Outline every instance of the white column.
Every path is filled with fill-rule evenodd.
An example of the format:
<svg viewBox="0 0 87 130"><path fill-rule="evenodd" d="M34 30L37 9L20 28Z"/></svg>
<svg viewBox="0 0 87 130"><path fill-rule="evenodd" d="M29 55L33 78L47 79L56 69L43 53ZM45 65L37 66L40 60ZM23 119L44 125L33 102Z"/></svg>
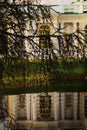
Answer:
<svg viewBox="0 0 87 130"><path fill-rule="evenodd" d="M64 27L64 23L62 22L61 22L61 32L64 32L64 28L63 30Z"/></svg>
<svg viewBox="0 0 87 130"><path fill-rule="evenodd" d="M54 92L54 120L58 120L59 112L59 93L58 92Z"/></svg>
<svg viewBox="0 0 87 130"><path fill-rule="evenodd" d="M83 120L86 119L85 114L85 96L87 96L85 93L81 93L81 99L82 97L81 101L82 99L81 103L82 107L81 110L82 108L81 113L82 111L81 115Z"/></svg>
<svg viewBox="0 0 87 130"><path fill-rule="evenodd" d="M77 29L77 22L73 22L73 31L74 33Z"/></svg>
<svg viewBox="0 0 87 130"><path fill-rule="evenodd" d="M27 21L26 26L24 33L26 37L27 36L30 34L29 29L29 22L28 23ZM25 43L26 51L30 52L29 51L29 44L28 40L25 39Z"/></svg>
<svg viewBox="0 0 87 130"><path fill-rule="evenodd" d="M78 106L78 94L77 93L73 93L74 99L74 120L77 120L77 116Z"/></svg>
<svg viewBox="0 0 87 130"><path fill-rule="evenodd" d="M27 115L27 120L30 120L31 118L31 104L30 97L31 99L30 95L31 96L30 94L26 94L26 103Z"/></svg>
<svg viewBox="0 0 87 130"><path fill-rule="evenodd" d="M17 96L15 94L13 97L13 114L15 119L17 114L17 108L16 110L17 106Z"/></svg>
<svg viewBox="0 0 87 130"><path fill-rule="evenodd" d="M66 32L67 33L69 34L71 31L71 26L69 25L65 28Z"/></svg>
<svg viewBox="0 0 87 130"><path fill-rule="evenodd" d="M73 22L73 31L74 33L77 29L77 22ZM77 45L77 39L74 39L74 45L78 46Z"/></svg>
<svg viewBox="0 0 87 130"><path fill-rule="evenodd" d="M64 120L64 106L65 94L63 93L61 93L61 110L60 111L61 115L61 119Z"/></svg>
<svg viewBox="0 0 87 130"><path fill-rule="evenodd" d="M33 120L37 120L37 94L32 94L32 110L33 114L32 112L33 116Z"/></svg>
<svg viewBox="0 0 87 130"><path fill-rule="evenodd" d="M83 4L82 0L81 0L79 6L79 13L83 13Z"/></svg>

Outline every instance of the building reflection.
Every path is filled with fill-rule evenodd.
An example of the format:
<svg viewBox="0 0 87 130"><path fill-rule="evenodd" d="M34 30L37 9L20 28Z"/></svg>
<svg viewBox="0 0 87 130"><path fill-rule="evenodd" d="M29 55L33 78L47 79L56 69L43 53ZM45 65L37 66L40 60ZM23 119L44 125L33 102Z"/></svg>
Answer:
<svg viewBox="0 0 87 130"><path fill-rule="evenodd" d="M65 92L67 93L59 92L50 92L46 93L34 93L30 94L12 95L8 97L9 107L9 112L13 113L14 117L17 122L18 123L23 125L28 129L32 128L34 130L40 130L44 129L49 130L53 129L58 130L58 128L61 129L71 129L69 130L76 129L86 129L87 127L87 92L79 92L81 93L73 92Z"/></svg>

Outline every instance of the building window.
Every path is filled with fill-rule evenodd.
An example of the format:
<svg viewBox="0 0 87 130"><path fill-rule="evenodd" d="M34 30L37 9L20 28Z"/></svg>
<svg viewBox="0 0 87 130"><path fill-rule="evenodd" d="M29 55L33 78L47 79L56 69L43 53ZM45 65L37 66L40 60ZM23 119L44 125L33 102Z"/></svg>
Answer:
<svg viewBox="0 0 87 130"><path fill-rule="evenodd" d="M86 119L87 117L87 96L85 96L84 103L84 112Z"/></svg>
<svg viewBox="0 0 87 130"><path fill-rule="evenodd" d="M50 36L50 31L51 25L49 24L39 24L39 30L38 28L39 32L39 46L41 50L41 57L44 59L49 58L51 47L52 49L52 44Z"/></svg>
<svg viewBox="0 0 87 130"><path fill-rule="evenodd" d="M11 32L15 35L11 36L8 36L8 41L10 44L9 43L9 48L10 56L16 57L19 56L23 57L24 56L25 46L25 39L22 37L20 36L24 36L24 33L26 32L24 32L26 28L27 27L23 24L25 23L22 23L19 25L16 20L12 25L9 26L10 30L10 32Z"/></svg>
<svg viewBox="0 0 87 130"><path fill-rule="evenodd" d="M73 94L65 94L65 119L68 120L73 120L74 110L74 103L73 100L74 102L73 98Z"/></svg>
<svg viewBox="0 0 87 130"><path fill-rule="evenodd" d="M7 54L8 50L8 46L7 35L5 32L6 32L6 25L2 25L2 27L0 24L0 55L2 55Z"/></svg>
<svg viewBox="0 0 87 130"><path fill-rule="evenodd" d="M44 24L40 26L39 29L39 36L40 34L39 44L41 48L48 48L50 43L50 36L49 38L50 33L50 29L49 25L45 24Z"/></svg>
<svg viewBox="0 0 87 130"><path fill-rule="evenodd" d="M74 29L73 24L72 22L67 22L69 23L65 22L64 25L64 29L65 33L69 34L72 33L73 33L73 27Z"/></svg>
<svg viewBox="0 0 87 130"><path fill-rule="evenodd" d="M16 113L17 111L16 115L17 115L16 119L19 120L26 120L27 119L26 106L26 99L24 94L21 94L17 96L17 102L16 111L17 109Z"/></svg>
<svg viewBox="0 0 87 130"><path fill-rule="evenodd" d="M22 109L25 105L25 95L19 95L19 104Z"/></svg>
<svg viewBox="0 0 87 130"><path fill-rule="evenodd" d="M51 110L52 108L51 107L52 103L51 100L51 96L47 94L48 95L43 94L45 95L39 95L39 108L38 112L39 110L38 120L50 120L54 119L52 118L52 114Z"/></svg>

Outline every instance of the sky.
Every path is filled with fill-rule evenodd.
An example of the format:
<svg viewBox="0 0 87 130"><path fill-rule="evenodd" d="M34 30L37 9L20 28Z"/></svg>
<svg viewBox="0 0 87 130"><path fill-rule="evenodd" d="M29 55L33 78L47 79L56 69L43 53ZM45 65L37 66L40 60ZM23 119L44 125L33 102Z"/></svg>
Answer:
<svg viewBox="0 0 87 130"><path fill-rule="evenodd" d="M42 4L53 5L65 4L69 4L74 1L77 1L75 0L40 0Z"/></svg>

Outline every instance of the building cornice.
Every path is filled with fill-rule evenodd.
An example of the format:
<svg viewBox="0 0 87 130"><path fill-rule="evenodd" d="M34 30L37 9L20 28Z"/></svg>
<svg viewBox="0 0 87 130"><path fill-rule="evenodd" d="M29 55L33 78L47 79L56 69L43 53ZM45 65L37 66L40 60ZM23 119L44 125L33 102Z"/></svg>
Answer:
<svg viewBox="0 0 87 130"><path fill-rule="evenodd" d="M80 16L80 17L83 16L87 16L87 14L82 13L80 14L70 14L66 13L68 14L64 13L62 14L61 12L60 16L75 16L73 17L77 16L75 17Z"/></svg>

